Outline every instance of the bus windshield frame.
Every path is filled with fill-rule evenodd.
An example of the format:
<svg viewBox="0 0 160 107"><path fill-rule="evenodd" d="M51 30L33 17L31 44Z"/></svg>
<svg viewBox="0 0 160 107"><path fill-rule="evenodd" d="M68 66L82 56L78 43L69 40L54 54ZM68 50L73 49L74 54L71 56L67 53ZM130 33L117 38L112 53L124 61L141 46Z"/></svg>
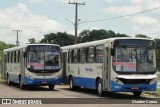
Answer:
<svg viewBox="0 0 160 107"><path fill-rule="evenodd" d="M129 38L127 43L127 40L118 40L118 43L115 42L114 47L114 52L112 64L113 69L116 73L121 74L155 74L157 69L156 54L155 46L155 42L152 40L134 40L130 41L130 39Z"/></svg>
<svg viewBox="0 0 160 107"><path fill-rule="evenodd" d="M61 50L59 46L47 45L31 45L26 48L26 69L31 72L40 73L46 73L57 72L61 69L62 65L61 58Z"/></svg>

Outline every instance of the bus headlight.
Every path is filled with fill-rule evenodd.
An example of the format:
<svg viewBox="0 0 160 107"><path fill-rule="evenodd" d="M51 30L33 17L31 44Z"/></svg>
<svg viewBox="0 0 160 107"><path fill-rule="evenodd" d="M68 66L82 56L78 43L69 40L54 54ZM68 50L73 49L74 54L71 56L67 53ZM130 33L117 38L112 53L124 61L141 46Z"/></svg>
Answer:
<svg viewBox="0 0 160 107"><path fill-rule="evenodd" d="M31 79L35 79L33 77L27 74L26 75L27 77Z"/></svg>
<svg viewBox="0 0 160 107"><path fill-rule="evenodd" d="M122 80L117 79L115 79L115 82L121 85L125 84L121 81Z"/></svg>
<svg viewBox="0 0 160 107"><path fill-rule="evenodd" d="M151 80L149 84L151 85L155 83L157 80L156 78L155 78Z"/></svg>

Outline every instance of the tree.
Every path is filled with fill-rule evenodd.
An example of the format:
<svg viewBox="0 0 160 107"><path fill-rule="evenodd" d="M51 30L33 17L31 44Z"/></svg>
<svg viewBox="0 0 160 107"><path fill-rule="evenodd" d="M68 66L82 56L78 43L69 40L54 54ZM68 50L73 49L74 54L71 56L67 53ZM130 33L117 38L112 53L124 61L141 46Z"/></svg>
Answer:
<svg viewBox="0 0 160 107"><path fill-rule="evenodd" d="M35 38L31 38L27 40L30 42L28 43L32 44L36 43L36 42Z"/></svg>
<svg viewBox="0 0 160 107"><path fill-rule="evenodd" d="M157 53L158 59L158 69L160 72L160 39L158 37L156 40L155 38L156 44Z"/></svg>
<svg viewBox="0 0 160 107"><path fill-rule="evenodd" d="M101 29L99 30L95 30L89 31L91 30L85 30L80 33L78 39L79 41L77 42L81 43L88 42L92 41L99 40L107 38L109 38L109 35L106 33L109 33L105 30Z"/></svg>
<svg viewBox="0 0 160 107"><path fill-rule="evenodd" d="M144 38L151 38L147 36L142 34L138 34L136 35L135 36L135 37Z"/></svg>
<svg viewBox="0 0 160 107"><path fill-rule="evenodd" d="M74 39L73 35L69 34L68 34L65 32L61 33L63 32L58 32L56 33L52 33L44 35L44 38L39 42L44 43L48 43L57 44L61 46L66 46L75 44L74 43Z"/></svg>
<svg viewBox="0 0 160 107"><path fill-rule="evenodd" d="M110 30L107 30L109 31L102 29L98 30L94 30L90 31L91 30L85 30L80 33L78 38L78 42L81 43L93 41L98 40L110 38L117 37L128 37L128 35L124 34L118 34L120 33L116 34L114 31Z"/></svg>
<svg viewBox="0 0 160 107"><path fill-rule="evenodd" d="M9 48L16 46L12 44L7 44L4 42L0 41L0 61L2 57L3 50Z"/></svg>
<svg viewBox="0 0 160 107"><path fill-rule="evenodd" d="M129 37L129 36L125 34L121 34L119 33L115 35L117 36L115 37Z"/></svg>
<svg viewBox="0 0 160 107"><path fill-rule="evenodd" d="M159 49L160 49L160 39L158 37L156 40L155 38L156 44L156 48Z"/></svg>
<svg viewBox="0 0 160 107"><path fill-rule="evenodd" d="M156 56L160 57L160 39L158 38L159 39L155 39L156 43L156 47L158 55Z"/></svg>

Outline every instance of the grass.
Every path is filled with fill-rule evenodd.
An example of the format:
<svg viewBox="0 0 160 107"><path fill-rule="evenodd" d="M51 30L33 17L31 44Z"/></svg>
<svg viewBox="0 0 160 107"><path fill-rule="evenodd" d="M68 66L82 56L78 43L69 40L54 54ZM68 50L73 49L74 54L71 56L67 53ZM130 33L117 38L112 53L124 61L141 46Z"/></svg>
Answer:
<svg viewBox="0 0 160 107"><path fill-rule="evenodd" d="M3 82L4 82L6 81L1 78L1 73L0 75L0 83Z"/></svg>
<svg viewBox="0 0 160 107"><path fill-rule="evenodd" d="M159 74L157 79L160 81L160 74Z"/></svg>
<svg viewBox="0 0 160 107"><path fill-rule="evenodd" d="M158 93L160 93L160 89L158 87L156 91Z"/></svg>

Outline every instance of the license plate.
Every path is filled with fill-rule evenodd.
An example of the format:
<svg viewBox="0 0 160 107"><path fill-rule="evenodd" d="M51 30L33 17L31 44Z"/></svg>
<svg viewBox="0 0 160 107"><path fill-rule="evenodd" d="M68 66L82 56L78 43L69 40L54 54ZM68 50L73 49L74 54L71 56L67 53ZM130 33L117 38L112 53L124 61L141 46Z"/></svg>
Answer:
<svg viewBox="0 0 160 107"><path fill-rule="evenodd" d="M140 88L138 87L132 87L132 90L138 90Z"/></svg>
<svg viewBox="0 0 160 107"><path fill-rule="evenodd" d="M47 81L44 81L41 83L46 84L47 84Z"/></svg>

